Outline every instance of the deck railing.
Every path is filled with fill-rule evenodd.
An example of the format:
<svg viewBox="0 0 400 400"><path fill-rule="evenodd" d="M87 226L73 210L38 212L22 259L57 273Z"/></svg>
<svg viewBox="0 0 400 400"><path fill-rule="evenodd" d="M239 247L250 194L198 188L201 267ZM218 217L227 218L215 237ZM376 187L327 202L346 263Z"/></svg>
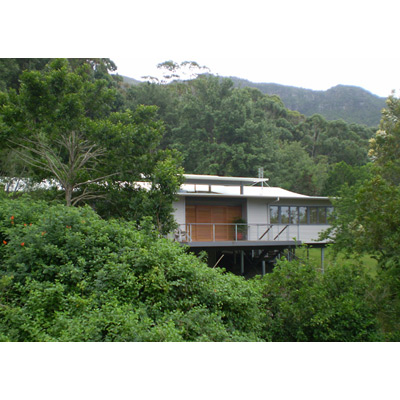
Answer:
<svg viewBox="0 0 400 400"><path fill-rule="evenodd" d="M175 232L175 239L180 242L186 242L209 241L213 242L224 241L282 241L301 240L301 232L300 225L274 224L246 224L240 223L236 224L218 223L187 223L179 225Z"/></svg>

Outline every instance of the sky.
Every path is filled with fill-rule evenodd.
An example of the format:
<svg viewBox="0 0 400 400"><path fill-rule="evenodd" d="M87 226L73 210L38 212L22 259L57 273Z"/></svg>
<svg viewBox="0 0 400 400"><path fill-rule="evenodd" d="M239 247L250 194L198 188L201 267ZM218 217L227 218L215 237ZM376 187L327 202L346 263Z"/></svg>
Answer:
<svg viewBox="0 0 400 400"><path fill-rule="evenodd" d="M3 39L0 51L0 57L109 57L117 64L119 73L139 80L143 75L156 75L156 65L166 60L183 61L195 61L221 76L235 76L257 82L275 83L319 90L325 90L338 84L358 86L385 98L394 90L400 89L400 54L398 50L398 6L394 0L369 1L347 0L326 1L320 0L248 0L244 1L208 0L197 1L181 0L162 0L100 2L91 0L71 0L62 7L56 8L52 2L40 0L32 1L20 0L3 4L3 18L0 30ZM17 20L8 16L18 15Z"/></svg>
<svg viewBox="0 0 400 400"><path fill-rule="evenodd" d="M171 59L178 62L189 60L209 67L212 73L224 76L235 76L257 82L269 82L320 90L324 90L339 84L359 86L379 96L386 97L394 90L400 89L400 55L398 51L398 6L395 1L356 1L352 0L331 2L306 0L225 2L205 0L186 13L167 14L165 20L171 17L170 22L164 24L164 17L159 15L143 37L145 45L152 43L145 51L135 52L135 48L143 49L141 44L133 46L133 52L109 54L118 66L118 73L138 79L145 75L156 75L156 64Z"/></svg>

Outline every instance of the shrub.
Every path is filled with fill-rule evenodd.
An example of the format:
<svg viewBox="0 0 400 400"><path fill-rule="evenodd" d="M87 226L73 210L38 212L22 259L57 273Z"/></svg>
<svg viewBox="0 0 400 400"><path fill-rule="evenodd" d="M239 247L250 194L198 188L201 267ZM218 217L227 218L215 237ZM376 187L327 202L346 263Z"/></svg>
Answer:
<svg viewBox="0 0 400 400"><path fill-rule="evenodd" d="M368 341L380 339L376 317L376 311L373 303L368 297L372 287L371 280L361 267L353 265L338 265L328 268L324 274L317 270L312 265L282 260L276 267L273 273L264 278L264 297L267 320L265 339L276 341Z"/></svg>
<svg viewBox="0 0 400 400"><path fill-rule="evenodd" d="M90 207L76 208L48 204L25 197L15 200L0 200L0 262L0 339L16 341L194 341L257 340L261 327L259 308L261 293L252 283L218 269L210 269L195 256L187 254L181 246L159 237L146 220L138 230L133 223L113 220L103 221Z"/></svg>

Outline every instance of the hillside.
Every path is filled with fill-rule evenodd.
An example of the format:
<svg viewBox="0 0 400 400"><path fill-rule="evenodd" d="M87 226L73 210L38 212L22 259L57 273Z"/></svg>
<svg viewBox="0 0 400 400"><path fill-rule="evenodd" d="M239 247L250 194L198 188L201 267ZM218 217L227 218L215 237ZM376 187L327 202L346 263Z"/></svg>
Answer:
<svg viewBox="0 0 400 400"><path fill-rule="evenodd" d="M142 82L138 80L136 80L136 79L121 75L118 76L122 77L124 83L128 84L129 85L136 85Z"/></svg>
<svg viewBox="0 0 400 400"><path fill-rule="evenodd" d="M342 119L347 122L351 123L364 124L368 126L378 126L381 118L381 111L385 106L385 99L375 95L359 87L342 85L335 86L325 91L317 91L309 89L300 88L272 83L255 83L244 79L233 77L229 77L234 83L236 87L253 87L259 89L262 93L270 95L274 94L279 96L287 108L298 111L306 116L310 116L314 114L320 114L329 120L335 120Z"/></svg>

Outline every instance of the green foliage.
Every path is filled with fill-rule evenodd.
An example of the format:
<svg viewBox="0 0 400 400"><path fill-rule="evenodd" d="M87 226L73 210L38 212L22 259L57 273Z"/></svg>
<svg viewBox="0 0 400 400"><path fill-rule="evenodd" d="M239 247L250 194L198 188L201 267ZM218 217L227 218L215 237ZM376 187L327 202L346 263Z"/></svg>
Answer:
<svg viewBox="0 0 400 400"><path fill-rule="evenodd" d="M337 249L347 248L351 251L359 253L366 252L373 254L384 264L390 260L399 260L398 249L400 236L398 232L399 220L398 211L400 203L400 194L399 190L400 174L398 151L400 140L400 126L398 119L400 114L399 99L392 97L388 99L388 109L384 112L380 128L375 137L371 141L370 155L374 161L370 169L369 179L362 181L352 189L344 188L339 199L335 201L336 211L336 218L333 222L333 227L330 234L335 237Z"/></svg>
<svg viewBox="0 0 400 400"><path fill-rule="evenodd" d="M380 318L388 339L398 338L398 332L400 317L400 299L399 295L400 257L399 251L400 239L399 228L400 191L399 187L400 177L399 157L400 129L399 118L400 114L399 99L393 95L388 99L387 108L383 113L381 124L375 136L371 141L370 154L373 160L368 179L361 181L352 188L343 188L338 199L334 202L336 217L333 221L332 228L327 234L335 240L334 248L337 252L344 251L357 256L364 254L370 254L378 260L377 294L377 302L380 306Z"/></svg>
<svg viewBox="0 0 400 400"><path fill-rule="evenodd" d="M330 267L323 276L311 266L295 262L281 261L272 273L262 278L246 280L217 268L212 270L176 243L159 237L153 229L150 219L143 220L138 229L133 223L114 220L104 221L88 207L74 208L34 201L27 196L16 200L0 199L0 339L4 341L258 341L263 340L286 341L355 341L380 339L375 319L376 309L370 297L371 279L358 267L347 265Z"/></svg>
<svg viewBox="0 0 400 400"><path fill-rule="evenodd" d="M139 104L157 104L159 116L165 121L165 134L161 144L163 148L177 149L183 155L183 165L187 173L209 174L241 176L255 176L259 167L263 167L266 175L271 179L269 184L311 195L322 194L331 165L344 162L352 166L364 165L367 161L368 140L372 135L372 130L364 126L337 121L329 122L318 114L307 118L286 108L278 96L265 95L255 88L235 88L231 79L223 79L209 75L201 75L196 79L185 82L176 82L165 85L144 83L133 86L126 91L126 104L133 109Z"/></svg>
<svg viewBox="0 0 400 400"><path fill-rule="evenodd" d="M354 189L357 184L366 180L372 177L371 172L371 164L367 164L362 166L352 166L347 164L343 161L339 162L339 163L331 165L329 169L328 176L324 183L324 186L322 190L321 194L331 196L338 196L343 186L346 185Z"/></svg>
<svg viewBox="0 0 400 400"><path fill-rule="evenodd" d="M0 123L3 149L1 149L1 175L8 178L17 177L39 182L45 179L50 180L55 179L62 188L67 206L88 203L97 208L104 217L122 215L137 222L144 216L154 215L154 222L161 232L165 233L173 227L172 213L172 201L181 181L180 157L176 153L159 149L163 133L163 123L156 118L156 107L139 105L134 110L116 111L120 105L121 93L117 91L117 83L107 72L117 69L110 59L54 59L40 70L27 70L19 76L20 81L19 92L11 89L0 95ZM132 186L133 182L142 181L150 182L150 191ZM11 162L19 156L19 163Z"/></svg>
<svg viewBox="0 0 400 400"><path fill-rule="evenodd" d="M374 305L367 295L372 288L371 281L362 268L352 265L339 265L329 268L323 275L311 265L283 260L278 263L272 274L265 276L264 291L265 305L268 318L266 331L266 336L269 340L278 341L372 341L380 339Z"/></svg>
<svg viewBox="0 0 400 400"><path fill-rule="evenodd" d="M2 243L0 247L0 335L2 340L20 341L222 341L257 340L262 326L258 305L261 297L260 290L250 282L217 269L210 269L195 256L186 254L182 247L165 239L159 239L147 221L138 229L131 223L113 220L107 222L101 219L88 207L72 208L60 205L48 206L43 202L34 202L27 197L17 200L1 200L0 232Z"/></svg>

